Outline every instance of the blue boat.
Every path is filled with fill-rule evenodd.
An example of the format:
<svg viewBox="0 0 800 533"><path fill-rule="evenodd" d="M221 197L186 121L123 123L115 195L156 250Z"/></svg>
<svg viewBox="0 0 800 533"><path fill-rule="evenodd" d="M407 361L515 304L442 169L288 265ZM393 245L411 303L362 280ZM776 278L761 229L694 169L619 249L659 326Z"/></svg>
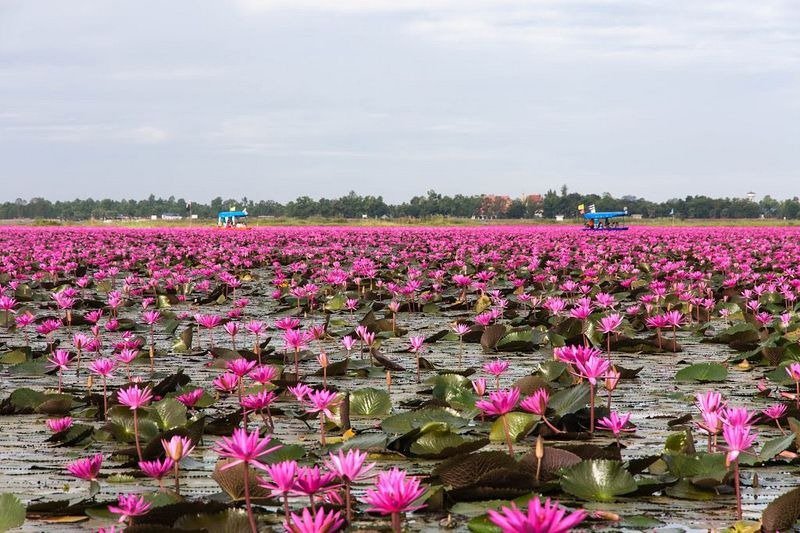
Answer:
<svg viewBox="0 0 800 533"><path fill-rule="evenodd" d="M587 231L621 231L630 229L626 226L620 225L619 219L629 216L627 209L623 211L595 212L592 205L589 212L583 212L582 206L579 206L579 210L583 213L584 225L583 229Z"/></svg>
<svg viewBox="0 0 800 533"><path fill-rule="evenodd" d="M219 212L217 226L221 228L234 228L241 229L246 228L246 219L248 215L247 210L235 211L231 211L223 211Z"/></svg>

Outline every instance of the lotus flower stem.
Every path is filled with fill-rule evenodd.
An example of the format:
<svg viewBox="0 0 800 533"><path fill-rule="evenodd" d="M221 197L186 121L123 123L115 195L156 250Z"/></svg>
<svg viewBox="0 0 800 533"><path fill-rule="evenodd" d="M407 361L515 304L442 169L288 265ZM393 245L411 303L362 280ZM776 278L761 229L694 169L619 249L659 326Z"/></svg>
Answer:
<svg viewBox="0 0 800 533"><path fill-rule="evenodd" d="M589 402L590 414L590 434L593 434L595 426L595 386L590 383L590 398Z"/></svg>
<svg viewBox="0 0 800 533"><path fill-rule="evenodd" d="M742 510L741 491L740 482L739 463L738 458L733 462L734 478L735 487L736 503L736 516L737 520L742 520Z"/></svg>
<svg viewBox="0 0 800 533"><path fill-rule="evenodd" d="M173 461L173 465L175 482L175 490L176 494L180 494L179 468L179 461Z"/></svg>
<svg viewBox="0 0 800 533"><path fill-rule="evenodd" d="M289 506L288 495L287 493L284 493L283 498L283 505L285 517L285 520L288 525L289 522L290 510Z"/></svg>
<svg viewBox="0 0 800 533"><path fill-rule="evenodd" d="M252 533L258 533L257 523L252 509L250 491L250 479L249 466L247 462L243 462L243 475L244 491L246 510L251 530Z"/></svg>
<svg viewBox="0 0 800 533"><path fill-rule="evenodd" d="M346 519L348 524L352 522L352 500L350 482L346 480L344 482L344 489L346 512Z"/></svg>
<svg viewBox="0 0 800 533"><path fill-rule="evenodd" d="M105 375L101 375L103 383L103 391L104 419L107 420L108 403L107 394L107 379Z"/></svg>
<svg viewBox="0 0 800 533"><path fill-rule="evenodd" d="M509 450L509 454L513 457L514 453L510 432L507 416L505 414L501 416L503 427L505 437L507 445Z"/></svg>
<svg viewBox="0 0 800 533"><path fill-rule="evenodd" d="M400 513L392 513L391 518L391 525L393 533L402 533L402 518Z"/></svg>
<svg viewBox="0 0 800 533"><path fill-rule="evenodd" d="M143 457L141 447L139 435L138 413L138 409L134 409L133 411L134 431L136 448L139 462L143 461Z"/></svg>

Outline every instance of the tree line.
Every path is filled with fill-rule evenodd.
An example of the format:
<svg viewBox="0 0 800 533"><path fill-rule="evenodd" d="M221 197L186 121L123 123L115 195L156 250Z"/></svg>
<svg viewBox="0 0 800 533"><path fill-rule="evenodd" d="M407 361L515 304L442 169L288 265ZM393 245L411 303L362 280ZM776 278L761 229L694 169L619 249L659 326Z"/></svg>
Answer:
<svg viewBox="0 0 800 533"><path fill-rule="evenodd" d="M758 201L741 198L713 198L705 196L689 196L658 202L632 196L616 198L607 193L600 195L569 192L565 185L558 190L549 190L544 194L515 198L493 195L444 195L432 190L399 204L389 204L380 196L360 195L353 191L343 197L314 199L305 195L283 204L273 200L225 199L218 197L206 203L171 196L167 199L151 195L143 200L81 199L54 202L43 198L21 199L0 203L0 220L17 218L73 220L133 218L149 218L153 215L173 214L185 217L190 213L202 218L215 218L218 212L233 208L246 209L251 216L307 218L315 217L336 218L382 218L472 217L516 219L538 217L551 218L560 215L570 218L578 216L577 205L595 205L598 211L623 210L649 218L663 217L716 219L739 218L800 218L800 198L779 200L766 196Z"/></svg>

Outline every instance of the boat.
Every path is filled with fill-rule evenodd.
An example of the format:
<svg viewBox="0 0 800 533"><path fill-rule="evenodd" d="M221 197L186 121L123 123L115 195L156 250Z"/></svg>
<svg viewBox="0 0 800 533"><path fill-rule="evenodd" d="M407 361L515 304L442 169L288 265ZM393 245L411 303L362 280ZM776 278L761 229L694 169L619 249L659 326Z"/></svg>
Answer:
<svg viewBox="0 0 800 533"><path fill-rule="evenodd" d="M584 221L584 225L583 230L588 231L620 231L629 230L628 226L620 225L620 219L629 216L627 208L622 211L617 211L597 212L594 205L590 205L588 211L585 210L583 204L578 206L579 211L583 215Z"/></svg>
<svg viewBox="0 0 800 533"><path fill-rule="evenodd" d="M217 227L223 229L248 229L246 221L248 214L246 210L231 210L229 211L222 211L218 213Z"/></svg>

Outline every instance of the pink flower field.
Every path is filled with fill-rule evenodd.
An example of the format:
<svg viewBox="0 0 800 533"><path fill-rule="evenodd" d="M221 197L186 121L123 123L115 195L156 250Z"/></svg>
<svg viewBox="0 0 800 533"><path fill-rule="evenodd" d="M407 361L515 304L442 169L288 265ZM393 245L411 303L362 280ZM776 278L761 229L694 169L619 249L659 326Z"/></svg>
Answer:
<svg viewBox="0 0 800 533"><path fill-rule="evenodd" d="M800 514L798 442L800 438L800 230L751 228L635 228L625 232L585 232L573 227L490 227L474 228L279 228L240 230L175 229L1 228L0 244L0 531L17 527L27 531L255 531L426 530L552 532L586 529L658 530L663 527L790 531Z"/></svg>

